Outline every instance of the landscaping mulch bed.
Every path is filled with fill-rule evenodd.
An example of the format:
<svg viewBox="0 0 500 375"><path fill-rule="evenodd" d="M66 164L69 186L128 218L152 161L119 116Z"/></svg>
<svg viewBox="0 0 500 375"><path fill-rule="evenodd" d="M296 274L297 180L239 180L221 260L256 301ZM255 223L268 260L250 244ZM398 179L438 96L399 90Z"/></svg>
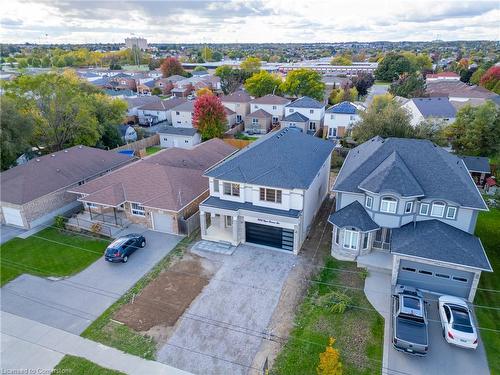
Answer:
<svg viewBox="0 0 500 375"><path fill-rule="evenodd" d="M214 267L208 260L188 252L181 260L162 272L137 295L129 303L125 304L113 315L113 319L124 324L138 332L146 332L157 326L168 327L174 326L179 318L208 283L214 272Z"/></svg>

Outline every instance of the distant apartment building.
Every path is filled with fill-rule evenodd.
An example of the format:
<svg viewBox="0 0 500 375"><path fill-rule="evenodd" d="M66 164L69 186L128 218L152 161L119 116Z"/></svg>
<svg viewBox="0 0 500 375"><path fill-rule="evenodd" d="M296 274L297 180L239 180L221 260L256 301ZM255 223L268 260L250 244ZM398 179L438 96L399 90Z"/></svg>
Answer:
<svg viewBox="0 0 500 375"><path fill-rule="evenodd" d="M130 38L126 38L125 41L126 48L133 49L131 48L136 47L142 50L144 50L148 48L147 40L144 38L136 37L132 37Z"/></svg>

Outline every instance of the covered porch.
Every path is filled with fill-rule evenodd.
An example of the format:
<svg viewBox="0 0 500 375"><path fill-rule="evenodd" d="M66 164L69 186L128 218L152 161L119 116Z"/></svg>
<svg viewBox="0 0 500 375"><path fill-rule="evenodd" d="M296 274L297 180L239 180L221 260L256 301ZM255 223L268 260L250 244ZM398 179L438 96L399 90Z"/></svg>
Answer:
<svg viewBox="0 0 500 375"><path fill-rule="evenodd" d="M236 212L232 212L228 214L202 211L200 209L200 221L201 235L203 239L210 241L229 243L233 245L238 245L237 237L238 223L238 216Z"/></svg>

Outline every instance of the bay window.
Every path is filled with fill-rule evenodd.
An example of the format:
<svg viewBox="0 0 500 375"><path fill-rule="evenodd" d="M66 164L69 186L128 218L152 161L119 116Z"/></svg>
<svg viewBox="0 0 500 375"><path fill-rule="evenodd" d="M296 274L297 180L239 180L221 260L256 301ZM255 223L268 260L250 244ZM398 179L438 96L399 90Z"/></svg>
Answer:
<svg viewBox="0 0 500 375"><path fill-rule="evenodd" d="M420 206L420 215L428 215L429 209L429 204L427 203L421 203Z"/></svg>
<svg viewBox="0 0 500 375"><path fill-rule="evenodd" d="M456 215L457 209L456 207L449 207L447 208L446 217L448 219L455 219Z"/></svg>
<svg viewBox="0 0 500 375"><path fill-rule="evenodd" d="M343 245L345 248L356 249L357 249L358 240L359 234L357 231L347 230L347 228L344 232Z"/></svg>
<svg viewBox="0 0 500 375"><path fill-rule="evenodd" d="M384 197L386 198L382 198L380 209L381 212L392 213L396 213L397 205L397 200L393 198L389 197Z"/></svg>
<svg viewBox="0 0 500 375"><path fill-rule="evenodd" d="M405 213L411 213L413 209L413 202L406 202L405 207Z"/></svg>
<svg viewBox="0 0 500 375"><path fill-rule="evenodd" d="M440 202L436 202L432 204L431 215L431 216L436 217L443 217L445 209L445 204Z"/></svg>
<svg viewBox="0 0 500 375"><path fill-rule="evenodd" d="M372 207L373 202L373 198L369 196L366 196L365 203L365 205L366 207L371 209Z"/></svg>

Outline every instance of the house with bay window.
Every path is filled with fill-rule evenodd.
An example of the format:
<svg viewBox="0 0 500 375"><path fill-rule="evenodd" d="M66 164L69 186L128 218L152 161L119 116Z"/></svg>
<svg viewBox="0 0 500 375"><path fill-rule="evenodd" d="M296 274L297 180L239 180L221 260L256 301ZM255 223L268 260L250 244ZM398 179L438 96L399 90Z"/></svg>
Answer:
<svg viewBox="0 0 500 375"><path fill-rule="evenodd" d="M455 295L472 301L482 272L492 269L479 238L473 236L478 212L488 210L462 159L449 153L427 140L423 140L375 137L350 151L336 179L333 190L336 194L336 211L328 218L333 227L331 256L346 260L358 260L362 257L385 254L389 261L392 274L392 284L405 284L435 293Z"/></svg>
<svg viewBox="0 0 500 375"><path fill-rule="evenodd" d="M316 133L323 125L323 121L325 114L325 104L307 96L303 96L290 103L285 106L285 118L291 115L291 114L298 113L307 118L307 130L305 130L311 134ZM289 118L286 118L287 122L289 122Z"/></svg>
<svg viewBox="0 0 500 375"><path fill-rule="evenodd" d="M205 172L205 176L209 177L210 196L200 204L201 237L205 240L227 243L235 246L241 243L250 243L269 248L298 253L316 214L328 193L331 155L334 145L330 142L286 128L282 130L268 134Z"/></svg>

